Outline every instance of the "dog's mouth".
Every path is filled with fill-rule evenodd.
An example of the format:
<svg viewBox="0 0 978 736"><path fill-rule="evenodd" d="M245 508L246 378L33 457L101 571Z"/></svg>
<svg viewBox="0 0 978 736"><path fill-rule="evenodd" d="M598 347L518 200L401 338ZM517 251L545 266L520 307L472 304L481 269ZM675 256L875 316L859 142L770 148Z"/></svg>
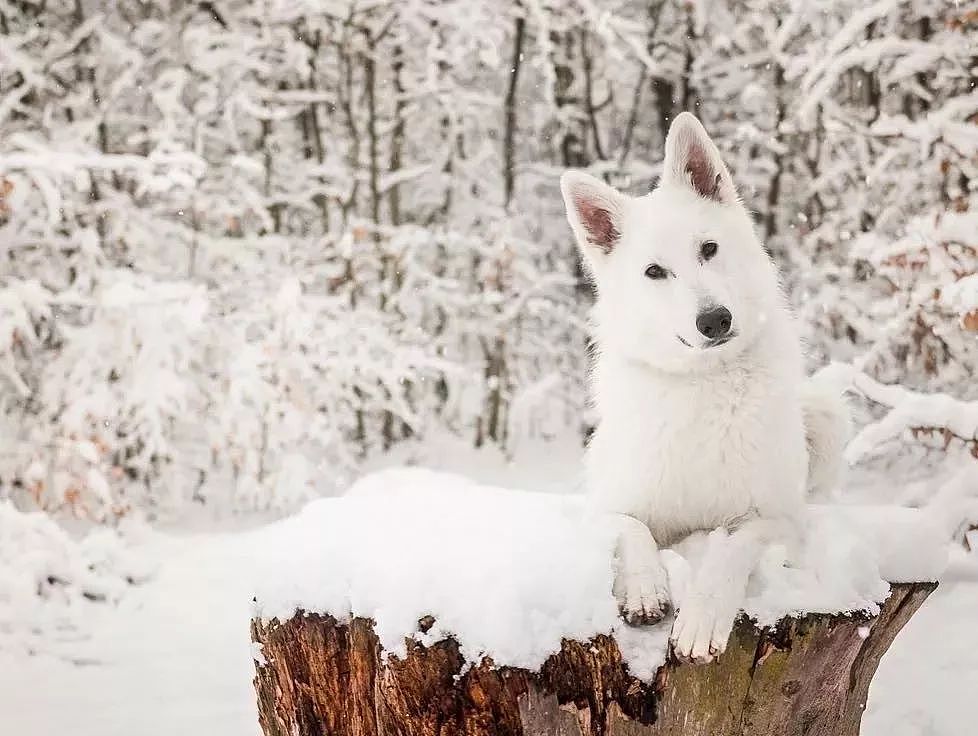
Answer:
<svg viewBox="0 0 978 736"><path fill-rule="evenodd" d="M722 337L706 341L701 347L704 349L719 347L729 342L737 336L737 333L732 332ZM685 346L694 349L694 346L677 333L676 338Z"/></svg>
<svg viewBox="0 0 978 736"><path fill-rule="evenodd" d="M707 341L704 345L704 348L711 348L718 347L725 344L729 342L737 336L736 333L730 333L722 337Z"/></svg>

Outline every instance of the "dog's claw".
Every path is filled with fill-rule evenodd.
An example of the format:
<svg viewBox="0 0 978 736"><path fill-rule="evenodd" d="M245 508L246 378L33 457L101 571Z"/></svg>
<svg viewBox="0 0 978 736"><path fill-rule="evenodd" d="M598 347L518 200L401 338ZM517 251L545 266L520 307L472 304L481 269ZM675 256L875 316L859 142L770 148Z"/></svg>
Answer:
<svg viewBox="0 0 978 736"><path fill-rule="evenodd" d="M626 623L633 626L652 625L660 622L671 612L671 606L667 580L665 572L660 566L634 571L622 571L615 580L615 594L619 603L619 610Z"/></svg>
<svg viewBox="0 0 978 736"><path fill-rule="evenodd" d="M660 601L656 607L650 608L642 607L633 609L624 604L619 607L620 613L624 621L631 626L648 626L658 624L671 613L671 607L667 601L664 602Z"/></svg>
<svg viewBox="0 0 978 736"><path fill-rule="evenodd" d="M670 642L675 656L679 661L700 664L711 662L724 652L732 628L734 616L707 601L692 599L684 602L677 615L670 638Z"/></svg>

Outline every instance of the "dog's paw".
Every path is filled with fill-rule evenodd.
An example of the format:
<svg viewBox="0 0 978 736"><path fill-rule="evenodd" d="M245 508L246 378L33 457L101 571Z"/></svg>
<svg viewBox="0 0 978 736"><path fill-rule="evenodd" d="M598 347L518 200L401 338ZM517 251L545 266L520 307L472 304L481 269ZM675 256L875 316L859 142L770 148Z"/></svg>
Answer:
<svg viewBox="0 0 978 736"><path fill-rule="evenodd" d="M649 565L634 569L622 569L615 578L614 591L622 617L629 625L650 625L660 622L671 611L671 606L667 574L657 561L654 565Z"/></svg>
<svg viewBox="0 0 978 736"><path fill-rule="evenodd" d="M616 519L619 526L616 553L616 564L613 587L613 592L624 620L630 625L647 625L659 622L669 613L671 598L667 573L661 562L659 550L647 526L633 517L618 515Z"/></svg>
<svg viewBox="0 0 978 736"><path fill-rule="evenodd" d="M725 606L718 606L716 601L697 597L684 600L682 606L678 611L670 637L670 641L675 655L680 661L699 663L707 663L719 656L725 650L736 615Z"/></svg>

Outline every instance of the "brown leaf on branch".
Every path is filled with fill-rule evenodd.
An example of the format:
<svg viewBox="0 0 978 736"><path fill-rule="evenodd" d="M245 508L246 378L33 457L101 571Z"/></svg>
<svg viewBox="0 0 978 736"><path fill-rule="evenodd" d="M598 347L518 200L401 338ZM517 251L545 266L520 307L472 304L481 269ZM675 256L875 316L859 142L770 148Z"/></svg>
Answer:
<svg viewBox="0 0 978 736"><path fill-rule="evenodd" d="M950 18L947 22L947 27L953 30L964 30L972 26L978 26L978 10L969 10L961 14Z"/></svg>
<svg viewBox="0 0 978 736"><path fill-rule="evenodd" d="M964 329L970 332L978 332L978 308L965 314L962 318L961 324Z"/></svg>

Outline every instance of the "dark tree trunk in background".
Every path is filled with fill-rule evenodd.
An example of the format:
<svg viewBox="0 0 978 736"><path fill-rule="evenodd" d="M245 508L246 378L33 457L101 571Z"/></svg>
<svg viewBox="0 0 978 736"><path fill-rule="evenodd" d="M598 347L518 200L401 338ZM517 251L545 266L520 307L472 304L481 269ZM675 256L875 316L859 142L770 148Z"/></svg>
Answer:
<svg viewBox="0 0 978 736"><path fill-rule="evenodd" d="M693 82L693 68L695 61L695 54L694 43L696 39L696 33L694 12L691 4L686 8L686 30L682 77L682 94L680 111L688 111L699 115L699 97Z"/></svg>
<svg viewBox="0 0 978 736"><path fill-rule="evenodd" d="M370 621L360 618L344 624L328 616L299 614L285 623L253 621L252 639L262 645L264 663L257 665L256 685L260 722L265 736L370 736L384 734L433 736L853 736L858 734L870 684L883 653L937 584L895 585L878 618L814 615L784 621L774 630L759 630L747 620L738 621L725 654L713 665L664 665L653 684L646 684L628 674L614 638L600 636L589 642L565 641L560 652L549 658L539 672L495 667L489 661L465 671L457 643L449 639L428 647L410 641L406 658L384 658Z"/></svg>
<svg viewBox="0 0 978 736"><path fill-rule="evenodd" d="M525 21L523 17L518 17L515 21L512 63L509 83L505 101L505 114L503 159L504 203L507 208L510 204L513 197L515 184L515 167L517 120L517 94L520 71L522 66L525 29Z"/></svg>
<svg viewBox="0 0 978 736"><path fill-rule="evenodd" d="M585 28L580 31L580 49L582 61L582 69L584 88L584 104L592 141L592 147L598 160L605 160L606 158L597 116L599 109L611 99L598 103L594 98L594 79L593 60L589 51L589 31Z"/></svg>
<svg viewBox="0 0 978 736"><path fill-rule="evenodd" d="M784 157L777 154L774 158L775 167L771 177L768 190L764 223L765 229L765 247L771 252L771 239L777 235L778 229L777 215L781 196L781 185L785 164ZM785 106L783 98L783 90L785 83L784 68L775 61L773 73L774 79L772 86L777 96L775 104L775 118L773 123L771 136L780 146L783 142L782 126L785 116Z"/></svg>
<svg viewBox="0 0 978 736"><path fill-rule="evenodd" d="M506 429L504 416L506 380L506 342L501 334L492 339L482 339L485 364L485 376L488 389L486 401L484 434L481 424L477 429L476 442L478 448L486 438L505 446ZM521 15L515 19L513 48L509 83L504 105L503 161L504 207L510 211L515 191L515 161L516 151L518 88L524 54L525 20ZM503 291L505 276L502 261L497 261L494 267L495 273L485 287ZM518 1L515 7L521 8Z"/></svg>
<svg viewBox="0 0 978 736"><path fill-rule="evenodd" d="M576 78L573 65L574 43L573 36L567 32L551 32L550 41L553 49L551 62L554 70L554 88L553 93L556 110L556 119L559 125L557 148L560 154L559 162L565 168L585 168L590 162L590 157L585 147L586 130L583 122L584 118L580 94L582 86Z"/></svg>

